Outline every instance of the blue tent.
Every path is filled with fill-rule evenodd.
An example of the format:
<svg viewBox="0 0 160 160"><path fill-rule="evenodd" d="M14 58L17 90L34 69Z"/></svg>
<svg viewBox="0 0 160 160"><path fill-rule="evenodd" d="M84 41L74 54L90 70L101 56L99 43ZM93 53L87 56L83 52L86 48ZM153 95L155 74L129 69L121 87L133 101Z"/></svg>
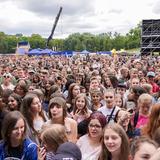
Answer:
<svg viewBox="0 0 160 160"><path fill-rule="evenodd" d="M52 50L50 49L44 49L40 51L40 53L41 55L45 54L50 55L51 52L52 54Z"/></svg>
<svg viewBox="0 0 160 160"><path fill-rule="evenodd" d="M59 51L53 51L48 55L61 55L61 52Z"/></svg>
<svg viewBox="0 0 160 160"><path fill-rule="evenodd" d="M79 52L82 54L89 54L90 52L86 50L81 51L83 52Z"/></svg>
<svg viewBox="0 0 160 160"><path fill-rule="evenodd" d="M59 55L68 56L72 56L73 55L73 51L65 50L67 51L53 51L52 50L51 55Z"/></svg>
<svg viewBox="0 0 160 160"><path fill-rule="evenodd" d="M113 53L110 51L100 51L96 53L98 54L102 54L111 55Z"/></svg>
<svg viewBox="0 0 160 160"><path fill-rule="evenodd" d="M66 51L62 51L62 55L68 56L72 56L73 55L73 51L69 50L64 50Z"/></svg>
<svg viewBox="0 0 160 160"><path fill-rule="evenodd" d="M41 49L33 49L29 51L28 54L29 55L41 55Z"/></svg>

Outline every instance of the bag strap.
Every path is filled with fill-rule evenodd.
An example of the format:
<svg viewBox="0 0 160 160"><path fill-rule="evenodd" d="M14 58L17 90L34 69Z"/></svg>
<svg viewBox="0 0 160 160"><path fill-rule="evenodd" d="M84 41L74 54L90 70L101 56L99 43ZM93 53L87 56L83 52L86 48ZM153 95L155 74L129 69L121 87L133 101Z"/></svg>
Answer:
<svg viewBox="0 0 160 160"><path fill-rule="evenodd" d="M138 121L139 113L140 112L135 112L134 119L134 129L136 126Z"/></svg>
<svg viewBox="0 0 160 160"><path fill-rule="evenodd" d="M115 106L112 110L111 114L109 115L108 122L109 123L112 117L116 107Z"/></svg>

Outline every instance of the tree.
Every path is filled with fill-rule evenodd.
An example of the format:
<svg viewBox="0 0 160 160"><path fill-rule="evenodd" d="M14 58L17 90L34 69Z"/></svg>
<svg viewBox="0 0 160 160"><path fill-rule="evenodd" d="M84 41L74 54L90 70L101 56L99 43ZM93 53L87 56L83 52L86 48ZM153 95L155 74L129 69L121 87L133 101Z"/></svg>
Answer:
<svg viewBox="0 0 160 160"><path fill-rule="evenodd" d="M8 45L6 41L6 36L4 32L0 32L0 53L5 53L3 54L7 53L8 49Z"/></svg>
<svg viewBox="0 0 160 160"><path fill-rule="evenodd" d="M81 33L75 33L68 36L68 38L62 39L55 39L51 40L49 44L49 48L57 47L55 48L58 50L68 50L81 51L85 49L89 51L95 52L96 51L108 51L113 49L114 48L117 50L124 48L127 49L138 48L140 47L141 33L140 24L139 24L134 28L133 28L125 35L124 36L117 32L113 33L111 32L103 33L96 35L89 33L85 33L79 34ZM22 33L19 33L15 35L7 35L3 32L0 32L0 53L11 53L15 52L15 50L17 42L23 41L27 41L31 44L31 48L45 48L46 46L46 39L42 37L38 34L33 34L29 37L25 36L24 37Z"/></svg>

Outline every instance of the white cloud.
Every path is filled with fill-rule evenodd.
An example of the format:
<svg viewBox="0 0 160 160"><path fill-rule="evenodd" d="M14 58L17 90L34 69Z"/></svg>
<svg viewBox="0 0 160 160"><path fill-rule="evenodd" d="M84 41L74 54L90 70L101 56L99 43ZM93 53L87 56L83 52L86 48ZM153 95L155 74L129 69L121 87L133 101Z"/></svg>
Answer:
<svg viewBox="0 0 160 160"><path fill-rule="evenodd" d="M30 35L33 33L37 33L45 37L49 35L53 25L56 16L60 6L64 7L55 31L55 37L65 37L73 33L78 32L82 33L85 32L89 32L95 34L107 32L114 32L116 31L123 34L127 32L132 28L136 26L142 19L155 19L159 18L160 14L160 0L118 0L120 1L114 0L58 0L0 0L0 30L8 34L12 34L21 33L25 35Z"/></svg>

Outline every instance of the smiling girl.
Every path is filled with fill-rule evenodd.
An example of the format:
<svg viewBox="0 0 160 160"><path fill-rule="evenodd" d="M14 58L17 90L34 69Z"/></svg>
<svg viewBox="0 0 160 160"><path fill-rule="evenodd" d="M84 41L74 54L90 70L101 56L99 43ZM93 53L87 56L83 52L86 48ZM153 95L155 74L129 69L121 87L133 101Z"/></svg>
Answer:
<svg viewBox="0 0 160 160"><path fill-rule="evenodd" d="M22 98L18 95L19 94L13 93L9 96L8 101L8 109L9 111L20 110L20 105L21 107Z"/></svg>
<svg viewBox="0 0 160 160"><path fill-rule="evenodd" d="M115 123L111 124L108 124L104 129L103 139L102 144L102 151L100 155L99 160L128 160L129 156L129 143L128 138L123 128L119 125Z"/></svg>
<svg viewBox="0 0 160 160"><path fill-rule="evenodd" d="M5 116L3 123L2 133L3 141L1 141L0 146L0 159L2 160L6 159L19 160L37 160L37 145L27 138L26 131L26 123L24 118L22 114L18 111L14 111L9 113Z"/></svg>
<svg viewBox="0 0 160 160"><path fill-rule="evenodd" d="M79 123L90 116L91 112L88 108L87 96L86 98L85 94L79 94L75 99L75 105L73 111L73 119L77 121Z"/></svg>

